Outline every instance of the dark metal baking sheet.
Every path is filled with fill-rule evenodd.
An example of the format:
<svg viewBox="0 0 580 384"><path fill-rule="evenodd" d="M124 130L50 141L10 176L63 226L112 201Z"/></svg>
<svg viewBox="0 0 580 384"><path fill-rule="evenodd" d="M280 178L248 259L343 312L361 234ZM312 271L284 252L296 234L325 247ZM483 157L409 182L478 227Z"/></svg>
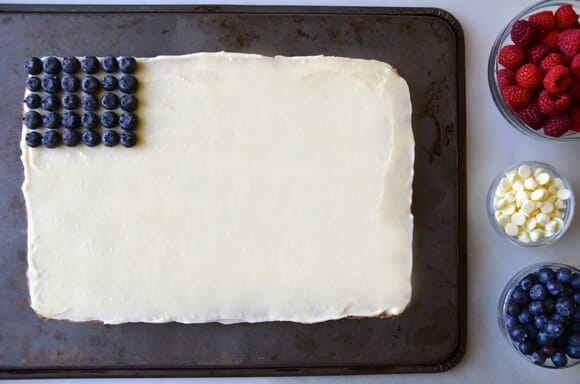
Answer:
<svg viewBox="0 0 580 384"><path fill-rule="evenodd" d="M0 6L0 72L4 76L0 88L0 240L0 378L93 377L344 374L443 371L453 367L464 354L466 314L466 247L464 73L463 35L459 23L445 11L429 8L387 8L196 6L90 6L74 7L52 6L5 6ZM383 60L393 64L407 81L411 90L416 151L413 210L415 214L413 292L410 308L398 318L343 320L307 325L286 322L230 325L134 324L114 326L39 320L29 307L26 280L26 223L24 203L20 188L24 176L19 159L20 113L25 74L22 67L23 58L30 55L122 55L149 56L220 50L278 55L333 55Z"/></svg>

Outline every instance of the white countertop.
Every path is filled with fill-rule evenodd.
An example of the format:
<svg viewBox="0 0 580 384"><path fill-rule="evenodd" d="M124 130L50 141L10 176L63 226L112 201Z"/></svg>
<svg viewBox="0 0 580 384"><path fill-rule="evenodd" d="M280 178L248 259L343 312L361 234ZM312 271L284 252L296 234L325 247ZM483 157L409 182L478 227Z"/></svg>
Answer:
<svg viewBox="0 0 580 384"><path fill-rule="evenodd" d="M169 0L173 4L206 3L270 5L274 4L299 5L429 6L442 8L452 13L462 24L465 36L466 59L467 131L468 236L468 335L465 355L456 367L444 373L331 377L201 379L166 379L70 380L66 383L109 383L114 384L144 382L151 383L252 383L408 383L535 383L546 382L564 384L580 383L580 366L562 370L552 370L536 367L520 358L507 344L499 332L496 319L496 308L501 289L513 274L527 265L542 261L557 261L580 266L580 256L576 253L580 246L580 218L576 219L565 236L558 243L543 249L520 249L499 238L489 224L485 209L485 197L489 183L496 173L510 163L521 160L542 160L555 165L568 177L576 192L580 194L580 158L579 143L546 143L529 138L511 128L496 109L487 86L487 60L492 41L510 18L522 9L534 2L529 0L495 0L477 1L453 0L365 0L357 4L357 0L285 0L197 1ZM160 4L163 0L114 1L50 1L0 0L0 3L47 3ZM50 382L51 381L6 381L20 384Z"/></svg>

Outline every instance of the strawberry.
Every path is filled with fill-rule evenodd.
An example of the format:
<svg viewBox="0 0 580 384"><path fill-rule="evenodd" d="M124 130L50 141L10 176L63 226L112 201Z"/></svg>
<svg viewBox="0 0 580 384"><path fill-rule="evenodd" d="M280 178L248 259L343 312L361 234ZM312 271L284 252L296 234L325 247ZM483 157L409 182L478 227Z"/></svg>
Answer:
<svg viewBox="0 0 580 384"><path fill-rule="evenodd" d="M513 85L508 87L503 90L503 95L506 103L513 111L517 111L521 109L530 103L531 99L531 94L529 90L525 88L515 85Z"/></svg>
<svg viewBox="0 0 580 384"><path fill-rule="evenodd" d="M565 30L560 33L557 40L558 46L561 52L570 57L574 56L580 49L580 28L574 28Z"/></svg>
<svg viewBox="0 0 580 384"><path fill-rule="evenodd" d="M515 71L513 69L507 68L503 68L498 71L497 76L499 86L501 90L502 90L508 86L515 85L516 83L515 75Z"/></svg>
<svg viewBox="0 0 580 384"><path fill-rule="evenodd" d="M515 76L517 84L522 87L530 89L534 89L538 88L542 85L543 75L543 71L536 64L528 63L521 66L517 71Z"/></svg>
<svg viewBox="0 0 580 384"><path fill-rule="evenodd" d="M567 4L560 7L556 10L555 14L556 24L557 28L561 30L577 26L578 24L578 14L574 10L571 4Z"/></svg>
<svg viewBox="0 0 580 384"><path fill-rule="evenodd" d="M576 107L574 107L570 109L569 114L571 122L570 128L571 130L576 132L580 132L580 108Z"/></svg>
<svg viewBox="0 0 580 384"><path fill-rule="evenodd" d="M556 24L556 20L554 15L552 11L543 11L530 15L528 20L537 30L542 31L550 31L554 29Z"/></svg>
<svg viewBox="0 0 580 384"><path fill-rule="evenodd" d="M528 48L527 53L528 61L535 64L539 64L541 60L545 57L551 52L550 48L546 46L541 44L530 46L532 47Z"/></svg>
<svg viewBox="0 0 580 384"><path fill-rule="evenodd" d="M548 47L553 50L558 50L559 48L557 43L557 39L561 31L557 30L552 30L542 35L541 39L540 40L542 44Z"/></svg>
<svg viewBox="0 0 580 384"><path fill-rule="evenodd" d="M541 113L547 116L553 116L562 114L568 107L570 103L570 96L566 94L554 95L544 89L540 94L538 98L538 106Z"/></svg>
<svg viewBox="0 0 580 384"><path fill-rule="evenodd" d="M537 38L538 34L535 28L532 24L525 20L518 20L512 27L510 35L513 42L517 45L525 48L531 45Z"/></svg>
<svg viewBox="0 0 580 384"><path fill-rule="evenodd" d="M543 71L548 72L550 68L551 68L557 65L566 65L567 61L565 57L562 54L553 52L553 53L548 54L540 63L540 67Z"/></svg>
<svg viewBox="0 0 580 384"><path fill-rule="evenodd" d="M541 128L543 124L544 117L541 113L538 106L537 102L534 101L520 110L520 111L515 112L518 117L521 120L530 127L535 130L537 130Z"/></svg>
<svg viewBox="0 0 580 384"><path fill-rule="evenodd" d="M573 57L570 67L571 70L576 79L580 79L580 52Z"/></svg>
<svg viewBox="0 0 580 384"><path fill-rule="evenodd" d="M555 137L559 137L563 135L563 134L567 132L571 125L571 120L569 116L565 114L561 115L549 117L545 122L544 125L544 133L549 136Z"/></svg>
<svg viewBox="0 0 580 384"><path fill-rule="evenodd" d="M549 70L544 77L543 81L544 89L554 94L562 93L568 89L571 84L570 70L566 67L562 65L556 65Z"/></svg>
<svg viewBox="0 0 580 384"><path fill-rule="evenodd" d="M511 68L515 69L523 64L525 60L525 54L524 50L520 47L515 45L506 45L500 49L498 60L500 64L507 68Z"/></svg>

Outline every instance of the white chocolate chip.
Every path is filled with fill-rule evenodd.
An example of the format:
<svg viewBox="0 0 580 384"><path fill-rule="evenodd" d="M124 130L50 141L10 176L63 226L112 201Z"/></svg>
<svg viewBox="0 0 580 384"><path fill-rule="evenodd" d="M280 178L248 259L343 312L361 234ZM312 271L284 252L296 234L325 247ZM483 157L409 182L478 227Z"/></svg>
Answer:
<svg viewBox="0 0 580 384"><path fill-rule="evenodd" d="M567 206L565 201L558 199L557 199L555 203L556 208L559 209L566 209Z"/></svg>
<svg viewBox="0 0 580 384"><path fill-rule="evenodd" d="M528 215L530 215L536 208L536 203L532 201L528 200L523 203L521 208L524 213Z"/></svg>
<svg viewBox="0 0 580 384"><path fill-rule="evenodd" d="M563 180L559 178L555 178L553 181L553 185L557 188L561 188L565 185L564 184Z"/></svg>
<svg viewBox="0 0 580 384"><path fill-rule="evenodd" d="M510 183L513 184L516 179L517 181L518 175L516 171L517 170L510 170L506 175L507 178Z"/></svg>
<svg viewBox="0 0 580 384"><path fill-rule="evenodd" d="M554 214L554 220L559 219L563 219L565 218L565 214L564 213L560 211L556 211Z"/></svg>
<svg viewBox="0 0 580 384"><path fill-rule="evenodd" d="M545 172L546 171L542 168L535 168L533 172L534 177L541 173Z"/></svg>
<svg viewBox="0 0 580 384"><path fill-rule="evenodd" d="M521 180L516 180L511 186L512 189L517 192L524 189L524 185Z"/></svg>
<svg viewBox="0 0 580 384"><path fill-rule="evenodd" d="M508 204L510 205L506 205L502 211L504 214L511 215L514 213L516 208L514 204Z"/></svg>
<svg viewBox="0 0 580 384"><path fill-rule="evenodd" d="M571 191L565 188L561 188L557 193L557 197L562 200L567 200L571 198Z"/></svg>
<svg viewBox="0 0 580 384"><path fill-rule="evenodd" d="M554 220L551 221L545 225L545 231L547 235L550 234L554 234L558 229L557 224Z"/></svg>
<svg viewBox="0 0 580 384"><path fill-rule="evenodd" d="M529 178L524 181L524 185L526 189L532 191L536 188L538 184L535 179L531 178Z"/></svg>
<svg viewBox="0 0 580 384"><path fill-rule="evenodd" d="M498 223L502 228L504 227L511 222L511 218L507 215L505 215L501 214L497 219Z"/></svg>
<svg viewBox="0 0 580 384"><path fill-rule="evenodd" d="M519 231L518 226L512 223L508 223L505 227L505 230L506 234L512 237L518 236L517 235Z"/></svg>
<svg viewBox="0 0 580 384"><path fill-rule="evenodd" d="M518 170L518 174L522 179L526 179L529 178L532 173L530 167L524 164L520 166Z"/></svg>
<svg viewBox="0 0 580 384"><path fill-rule="evenodd" d="M530 238L527 232L523 231L519 233L518 240L524 243L528 243L530 242Z"/></svg>
<svg viewBox="0 0 580 384"><path fill-rule="evenodd" d="M545 201L541 206L540 208L541 212L548 214L554 211L554 206L551 202L547 201Z"/></svg>
<svg viewBox="0 0 580 384"><path fill-rule="evenodd" d="M501 210L505 205L505 199L501 198L495 198L494 201L494 208L497 210Z"/></svg>
<svg viewBox="0 0 580 384"><path fill-rule="evenodd" d="M512 185L508 179L506 178L508 177L503 177L500 182L500 184L505 190L509 190L510 189Z"/></svg>
<svg viewBox="0 0 580 384"><path fill-rule="evenodd" d="M540 229L536 229L532 231L531 231L529 235L532 242L535 242L542 238L544 235L544 231Z"/></svg>
<svg viewBox="0 0 580 384"><path fill-rule="evenodd" d="M549 216L543 213L540 213L535 216L535 217L537 221L540 225L545 225L549 223L550 221L550 220Z"/></svg>
<svg viewBox="0 0 580 384"><path fill-rule="evenodd" d="M516 200L514 194L511 192L507 192L504 197L505 202L509 204L514 203Z"/></svg>
<svg viewBox="0 0 580 384"><path fill-rule="evenodd" d="M532 217L533 218L528 219L526 223L526 228L531 231L535 229L537 225L537 222L536 218Z"/></svg>
<svg viewBox="0 0 580 384"><path fill-rule="evenodd" d="M511 218L511 222L516 225L521 226L526 222L526 218L524 214L517 212L519 213L514 213Z"/></svg>
<svg viewBox="0 0 580 384"><path fill-rule="evenodd" d="M539 200L543 200L546 196L547 191L543 188L540 188L533 191L530 196L532 200L539 201Z"/></svg>
<svg viewBox="0 0 580 384"><path fill-rule="evenodd" d="M517 192L515 196L516 200L517 201L522 203L527 200L529 200L529 193L523 190L521 190Z"/></svg>
<svg viewBox="0 0 580 384"><path fill-rule="evenodd" d="M538 184L541 185L545 185L549 182L551 178L549 174L545 172L544 172L537 174L535 178Z"/></svg>
<svg viewBox="0 0 580 384"><path fill-rule="evenodd" d="M500 185L498 185L497 189L496 187L495 196L497 197L501 197L505 196L505 195L507 191Z"/></svg>

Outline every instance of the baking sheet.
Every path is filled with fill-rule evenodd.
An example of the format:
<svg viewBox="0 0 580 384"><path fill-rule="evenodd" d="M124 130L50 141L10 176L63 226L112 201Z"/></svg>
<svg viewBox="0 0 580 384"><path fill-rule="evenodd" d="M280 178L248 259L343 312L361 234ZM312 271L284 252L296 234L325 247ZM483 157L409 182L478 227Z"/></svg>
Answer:
<svg viewBox="0 0 580 384"><path fill-rule="evenodd" d="M466 314L466 246L464 72L463 34L455 18L441 10L428 8L385 8L198 6L0 6L0 70L4 77L0 93L0 238L3 244L0 261L0 378L34 377L94 377L343 374L443 371L454 366L464 353ZM229 325L137 324L110 326L93 323L71 323L38 319L29 307L26 280L26 214L20 188L24 175L19 159L21 102L26 76L21 63L26 56L109 55L149 56L221 50L269 55L331 55L383 60L393 64L407 81L411 91L416 152L413 209L415 217L413 271L413 294L410 307L400 318L341 320L309 325L280 322Z"/></svg>

